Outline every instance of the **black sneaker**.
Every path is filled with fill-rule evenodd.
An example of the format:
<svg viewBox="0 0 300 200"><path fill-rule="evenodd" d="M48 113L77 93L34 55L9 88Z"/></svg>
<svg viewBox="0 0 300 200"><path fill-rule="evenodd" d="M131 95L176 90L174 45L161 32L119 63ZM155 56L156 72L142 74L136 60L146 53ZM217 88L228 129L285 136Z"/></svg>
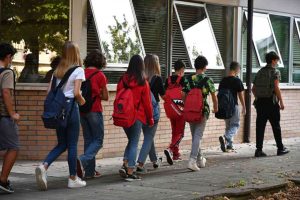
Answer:
<svg viewBox="0 0 300 200"><path fill-rule="evenodd" d="M135 174L128 174L128 177L124 180L130 182L134 181L138 181L141 180L141 177Z"/></svg>
<svg viewBox="0 0 300 200"><path fill-rule="evenodd" d="M256 150L255 153L255 157L267 157L267 154L265 153L261 150Z"/></svg>
<svg viewBox="0 0 300 200"><path fill-rule="evenodd" d="M136 171L138 174L146 174L147 173L147 169L144 167L137 166Z"/></svg>
<svg viewBox="0 0 300 200"><path fill-rule="evenodd" d="M285 155L285 154L289 153L289 150L285 147L281 150L278 149L277 152L277 156Z"/></svg>
<svg viewBox="0 0 300 200"><path fill-rule="evenodd" d="M173 165L173 164L172 154L169 149L165 149L164 152L165 156L166 154L167 162L170 164L168 165Z"/></svg>
<svg viewBox="0 0 300 200"><path fill-rule="evenodd" d="M9 180L8 179L7 183L2 183L0 180L0 190L4 191L5 192L10 194L15 192L14 191L11 185Z"/></svg>
<svg viewBox="0 0 300 200"><path fill-rule="evenodd" d="M220 147L223 152L226 152L225 141L223 136L221 136L219 137Z"/></svg>
<svg viewBox="0 0 300 200"><path fill-rule="evenodd" d="M128 176L127 171L128 171L126 166L124 164L121 169L119 171L119 175L123 178L127 178Z"/></svg>

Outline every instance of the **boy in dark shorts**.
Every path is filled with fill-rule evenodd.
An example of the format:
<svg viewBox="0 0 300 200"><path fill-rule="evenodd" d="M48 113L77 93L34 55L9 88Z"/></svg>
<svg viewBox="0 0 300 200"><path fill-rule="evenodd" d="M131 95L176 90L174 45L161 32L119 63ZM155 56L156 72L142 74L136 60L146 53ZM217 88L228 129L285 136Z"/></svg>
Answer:
<svg viewBox="0 0 300 200"><path fill-rule="evenodd" d="M3 164L0 179L0 190L1 190L7 193L13 193L14 191L8 179L8 177L15 162L17 157L19 147L18 130L17 123L20 118L19 114L14 111L13 106L13 101L12 92L14 89L14 72L9 68L12 62L14 54L17 52L11 45L3 42L0 46L0 109L0 128L1 132L0 137L0 151L5 150L6 152L3 158Z"/></svg>

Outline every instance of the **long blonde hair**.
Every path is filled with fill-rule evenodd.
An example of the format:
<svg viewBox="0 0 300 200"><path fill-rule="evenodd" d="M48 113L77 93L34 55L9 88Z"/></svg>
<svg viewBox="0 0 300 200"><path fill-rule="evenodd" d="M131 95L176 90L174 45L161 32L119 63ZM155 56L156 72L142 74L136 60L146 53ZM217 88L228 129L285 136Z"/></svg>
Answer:
<svg viewBox="0 0 300 200"><path fill-rule="evenodd" d="M148 81L152 81L151 80L154 75L161 75L161 71L160 67L159 58L157 55L153 54L147 54L145 58L144 57L145 69L145 73L147 77Z"/></svg>
<svg viewBox="0 0 300 200"><path fill-rule="evenodd" d="M60 62L57 68L54 72L54 76L60 79L63 78L64 74L68 71L68 69L74 66L82 66L82 61L80 57L80 53L79 48L77 44L71 41L66 41L63 47L62 53L62 57Z"/></svg>

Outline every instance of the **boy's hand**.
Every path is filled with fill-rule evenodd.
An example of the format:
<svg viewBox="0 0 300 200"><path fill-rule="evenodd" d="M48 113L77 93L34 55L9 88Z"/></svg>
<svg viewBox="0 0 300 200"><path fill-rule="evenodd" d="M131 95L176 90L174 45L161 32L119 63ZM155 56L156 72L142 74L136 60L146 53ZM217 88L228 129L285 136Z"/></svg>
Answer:
<svg viewBox="0 0 300 200"><path fill-rule="evenodd" d="M280 101L280 109L283 110L284 110L285 107L282 101Z"/></svg>
<svg viewBox="0 0 300 200"><path fill-rule="evenodd" d="M20 115L17 113L15 113L11 115L11 119L16 123L18 123L20 119Z"/></svg>
<svg viewBox="0 0 300 200"><path fill-rule="evenodd" d="M244 106L242 109L242 115L246 115L246 108Z"/></svg>
<svg viewBox="0 0 300 200"><path fill-rule="evenodd" d="M217 113L218 111L218 107L213 107L215 108L211 111L214 113Z"/></svg>

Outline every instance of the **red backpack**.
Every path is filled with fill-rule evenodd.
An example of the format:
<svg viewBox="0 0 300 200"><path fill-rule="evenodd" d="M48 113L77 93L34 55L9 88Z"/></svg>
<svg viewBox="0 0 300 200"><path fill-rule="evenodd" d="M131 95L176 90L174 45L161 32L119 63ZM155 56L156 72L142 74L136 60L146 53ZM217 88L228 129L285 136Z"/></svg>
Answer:
<svg viewBox="0 0 300 200"><path fill-rule="evenodd" d="M134 123L135 122L137 110L135 109L133 96L132 89L123 81L124 88L123 88L117 92L116 97L114 101L114 108L112 117L113 119L113 123L114 125L122 127L127 128L131 127Z"/></svg>
<svg viewBox="0 0 300 200"><path fill-rule="evenodd" d="M180 85L181 77L179 75L175 83L173 84L172 85L171 77L168 78L168 87L166 90L164 102L164 107L166 115L169 119L175 119L175 120L183 116L183 111L184 103L183 103L181 91L182 91L182 86Z"/></svg>
<svg viewBox="0 0 300 200"><path fill-rule="evenodd" d="M187 95L185 100L185 104L184 111L183 110L184 115L183 115L186 122L193 123L197 123L201 122L203 118L204 100L201 87L192 87L192 88ZM200 86L205 84L208 79L206 76L201 82ZM192 86L195 84L193 83L190 85Z"/></svg>

